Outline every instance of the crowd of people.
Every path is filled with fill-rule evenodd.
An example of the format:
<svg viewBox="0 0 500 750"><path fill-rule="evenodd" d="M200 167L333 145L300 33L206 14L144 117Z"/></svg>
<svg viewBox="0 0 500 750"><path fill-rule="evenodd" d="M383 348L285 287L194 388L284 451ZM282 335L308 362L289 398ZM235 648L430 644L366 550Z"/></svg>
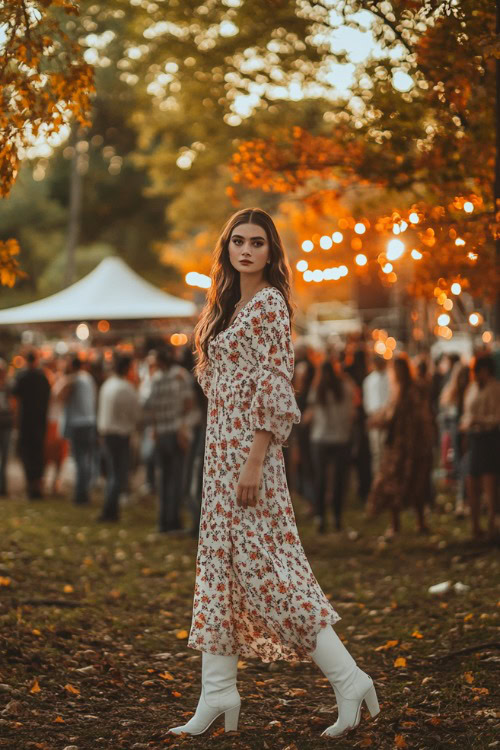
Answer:
<svg viewBox="0 0 500 750"><path fill-rule="evenodd" d="M341 532L346 498L355 495L369 516L387 510L391 520L386 537L399 533L401 511L412 508L420 533L429 532L429 511L435 503L435 477L439 475L454 495L456 515L469 516L474 537L482 537L481 513L483 499L487 513L487 535L495 538L500 448L500 384L496 361L490 352L482 351L469 362L457 355L443 355L435 362L420 354L413 362L402 352L388 361L371 351L360 338L339 349L329 346L317 352L300 340L296 342L294 387L302 421L294 425L284 451L288 485L307 501L319 534L330 530L330 505L334 529ZM207 401L192 373L194 362L189 346L182 350L164 343L140 358L117 353L111 365L75 354L40 361L35 349L25 353L25 367L13 373L6 361L0 359L0 496L8 495L7 468L14 431L17 436L16 449L24 471L27 495L32 501L61 492L61 470L70 453L75 465L73 500L76 505L89 505L96 483L104 476L105 489L98 521L117 522L134 472L142 464L145 480L140 493L157 495L157 531L198 533L201 502ZM190 529L183 528L186 510L191 520ZM44 479L53 465L51 487Z"/></svg>

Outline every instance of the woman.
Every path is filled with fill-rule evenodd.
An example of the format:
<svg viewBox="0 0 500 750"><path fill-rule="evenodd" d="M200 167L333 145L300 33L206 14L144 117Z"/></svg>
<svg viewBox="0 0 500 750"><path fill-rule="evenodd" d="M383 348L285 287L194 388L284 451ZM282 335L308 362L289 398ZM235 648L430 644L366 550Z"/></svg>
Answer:
<svg viewBox="0 0 500 750"><path fill-rule="evenodd" d="M333 496L333 511L336 531L340 531L342 526L342 511L349 475L353 426L356 409L354 384L341 372L338 362L333 363L328 359L321 364L319 383L310 392L307 400L308 408L304 414L304 421L312 421L310 436L315 465L316 489L316 509L319 522L318 529L319 533L326 533L327 527L325 500L327 473L331 466L334 471Z"/></svg>
<svg viewBox="0 0 500 750"><path fill-rule="evenodd" d="M359 669L331 626L340 618L327 600L312 572L299 539L286 480L282 446L300 415L291 384L294 363L290 329L290 270L278 232L271 218L261 209L246 209L235 214L226 224L216 246L207 301L194 333L198 359L195 374L208 398L208 410L201 517L192 623L188 646L202 651L202 689L195 715L187 724L170 729L172 733L202 734L220 714L225 714L225 731L237 729L240 705L236 682L238 657L258 657L267 662L278 660L314 660L333 685L337 698L340 718L324 734L337 737L359 723L361 705L365 700L373 716L380 710L371 678Z"/></svg>
<svg viewBox="0 0 500 750"><path fill-rule="evenodd" d="M392 515L392 529L389 536L400 532L400 511L404 506L416 508L419 532L426 534L429 530L425 521L424 507L429 495L432 464L432 421L424 400L413 379L407 357L402 354L394 360L393 369L395 380L395 395L387 407L372 416L369 421L369 427L387 428L387 437L385 449L381 461L380 471L374 482L368 501L368 507L372 515L386 507L390 508Z"/></svg>

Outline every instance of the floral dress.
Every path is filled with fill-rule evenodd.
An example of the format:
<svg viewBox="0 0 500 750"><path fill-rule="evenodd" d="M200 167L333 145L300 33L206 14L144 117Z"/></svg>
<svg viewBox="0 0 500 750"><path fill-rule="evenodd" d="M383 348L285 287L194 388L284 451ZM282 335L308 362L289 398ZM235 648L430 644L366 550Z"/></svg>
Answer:
<svg viewBox="0 0 500 750"><path fill-rule="evenodd" d="M238 654L270 662L279 659L308 661L316 645L316 636L323 627L340 619L321 589L311 569L299 538L286 479L282 446L300 415L291 383L294 365L288 310L284 297L274 286L259 290L239 312L231 325L209 342L209 363L198 380L208 398L208 406L201 515L192 622L188 644L191 648L222 655ZM273 432L264 460L256 507L241 508L236 503L239 477L250 450L256 428Z"/></svg>

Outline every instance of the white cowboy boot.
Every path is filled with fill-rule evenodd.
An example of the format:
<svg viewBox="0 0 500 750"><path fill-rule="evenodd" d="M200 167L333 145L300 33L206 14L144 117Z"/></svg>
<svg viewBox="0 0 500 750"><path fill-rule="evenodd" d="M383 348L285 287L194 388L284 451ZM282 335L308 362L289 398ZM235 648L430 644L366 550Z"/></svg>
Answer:
<svg viewBox="0 0 500 750"><path fill-rule="evenodd" d="M358 668L354 659L349 653L332 627L328 625L318 633L316 648L311 657L331 683L336 696L338 711L338 720L323 732L321 736L339 737L358 725L360 721L361 707L364 700L372 717L376 716L380 711L376 692L371 678L364 672Z"/></svg>
<svg viewBox="0 0 500 750"><path fill-rule="evenodd" d="M225 713L225 732L237 730L240 707L240 698L236 685L238 655L224 656L202 652L202 688L197 708L193 717L184 725L172 728L168 731L175 734L188 733L194 735L203 734L221 714Z"/></svg>

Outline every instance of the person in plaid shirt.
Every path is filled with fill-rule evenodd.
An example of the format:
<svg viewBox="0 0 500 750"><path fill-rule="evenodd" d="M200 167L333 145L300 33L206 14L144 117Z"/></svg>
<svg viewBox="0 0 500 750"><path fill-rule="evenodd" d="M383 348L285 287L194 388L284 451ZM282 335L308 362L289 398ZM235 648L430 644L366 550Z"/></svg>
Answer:
<svg viewBox="0 0 500 750"><path fill-rule="evenodd" d="M193 412L194 400L194 384L192 375L183 367L175 362L173 349L170 345L157 352L158 369L153 378L151 392L144 405L146 420L153 425L156 448L156 458L159 475L159 493L158 531L163 532L182 530L179 512L183 491L182 483L184 462L190 444L191 432L190 418Z"/></svg>

